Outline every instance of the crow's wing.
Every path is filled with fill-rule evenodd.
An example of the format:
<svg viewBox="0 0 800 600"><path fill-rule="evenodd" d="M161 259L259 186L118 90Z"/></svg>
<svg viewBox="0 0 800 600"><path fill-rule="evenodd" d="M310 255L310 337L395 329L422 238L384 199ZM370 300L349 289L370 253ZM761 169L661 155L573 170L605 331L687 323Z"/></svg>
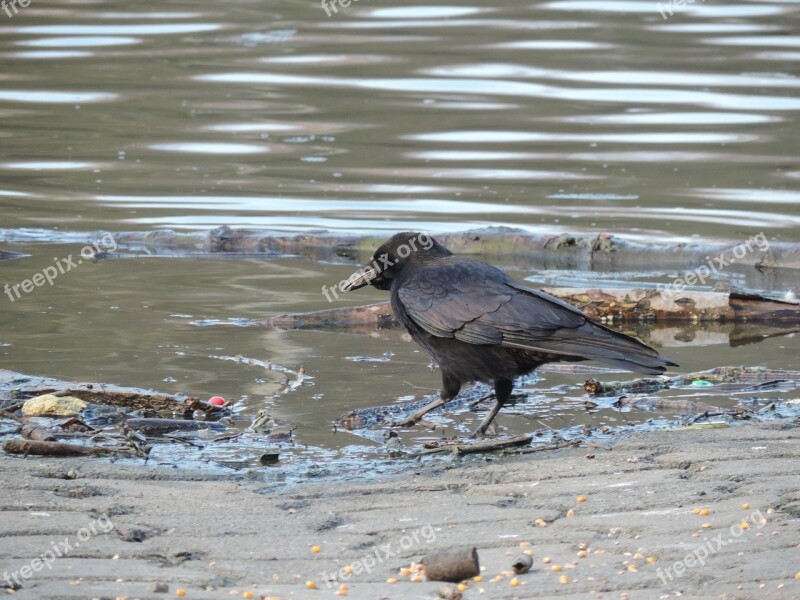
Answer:
<svg viewBox="0 0 800 600"><path fill-rule="evenodd" d="M558 355L586 358L645 372L663 372L665 364L674 364L659 356L655 350L633 338L613 331L593 322L576 308L541 291L523 286L494 267L469 259L453 257L433 267L420 269L401 284L398 290L398 299L407 315L422 329L434 336L452 338L471 344L490 344Z"/></svg>

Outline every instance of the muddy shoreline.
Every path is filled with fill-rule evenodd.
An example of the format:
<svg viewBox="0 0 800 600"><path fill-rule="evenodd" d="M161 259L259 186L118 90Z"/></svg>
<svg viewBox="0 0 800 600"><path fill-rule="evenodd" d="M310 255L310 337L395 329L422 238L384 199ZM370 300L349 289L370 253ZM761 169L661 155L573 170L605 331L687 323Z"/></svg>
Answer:
<svg viewBox="0 0 800 600"><path fill-rule="evenodd" d="M432 598L441 583L412 582L398 571L432 551L474 545L485 568L482 582L470 582L466 597L510 598L557 597L656 599L681 594L683 598L797 598L800 593L800 495L796 489L800 470L800 427L793 423L770 423L709 430L672 431L633 436L616 444L611 450L575 448L519 457L468 456L451 463L421 461L409 465L409 472L370 483L311 483L278 490L259 481L237 481L212 473L82 459L0 457L0 505L3 511L0 573L15 576L23 585L14 598L165 598L184 588L187 598L243 597L249 590L255 597L300 598L332 597L344 582L352 598ZM533 569L512 586L508 576L492 581L509 568L513 558L525 550L532 552ZM59 543L74 543L85 537L85 541L45 567L32 561ZM704 546L711 549L700 564L687 558ZM153 592L157 583L169 585L169 594ZM305 581L314 581L318 590L306 589ZM692 509L708 509L709 515L693 514ZM97 529L110 520L113 530ZM344 568L360 564L351 574Z"/></svg>

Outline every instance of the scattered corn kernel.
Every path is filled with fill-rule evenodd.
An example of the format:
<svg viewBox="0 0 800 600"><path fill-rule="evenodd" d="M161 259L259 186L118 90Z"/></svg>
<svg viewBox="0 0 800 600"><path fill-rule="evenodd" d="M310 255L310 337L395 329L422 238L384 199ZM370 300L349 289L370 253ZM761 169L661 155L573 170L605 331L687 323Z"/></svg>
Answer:
<svg viewBox="0 0 800 600"><path fill-rule="evenodd" d="M176 591L176 596L180 597L184 597L186 594L186 592L184 588L178 588Z"/></svg>
<svg viewBox="0 0 800 600"><path fill-rule="evenodd" d="M582 550L578 552L577 555L580 558L585 558L588 556L588 552L586 550Z"/></svg>
<svg viewBox="0 0 800 600"><path fill-rule="evenodd" d="M742 508L746 510L750 508L750 504L746 502L744 504L743 502Z"/></svg>
<svg viewBox="0 0 800 600"><path fill-rule="evenodd" d="M246 591L241 595L246 599L253 599L254 597L254 593L251 591Z"/></svg>
<svg viewBox="0 0 800 600"><path fill-rule="evenodd" d="M648 556L650 557L647 557L646 561L651 564L656 562L657 561L656 557L652 556Z"/></svg>
<svg viewBox="0 0 800 600"><path fill-rule="evenodd" d="M745 522L741 522L740 524L740 528L743 529L749 529L750 526L749 523Z"/></svg>
<svg viewBox="0 0 800 600"><path fill-rule="evenodd" d="M579 496L575 499L578 503L582 503L587 501L587 497L585 496Z"/></svg>
<svg viewBox="0 0 800 600"><path fill-rule="evenodd" d="M637 552L637 553L633 555L633 558L637 560L640 560L645 558L641 553Z"/></svg>
<svg viewBox="0 0 800 600"><path fill-rule="evenodd" d="M521 582L520 581L518 578L514 577L509 581L509 585L513 587L515 587L519 586Z"/></svg>
<svg viewBox="0 0 800 600"><path fill-rule="evenodd" d="M424 578L420 575L416 575L410 579L410 581L416 583L420 583L424 581Z"/></svg>
<svg viewBox="0 0 800 600"><path fill-rule="evenodd" d="M526 550L522 553L528 556L533 556L534 552L531 550Z"/></svg>
<svg viewBox="0 0 800 600"><path fill-rule="evenodd" d="M342 584L338 590L336 595L342 596L346 596L348 593L348 589L346 585Z"/></svg>
<svg viewBox="0 0 800 600"><path fill-rule="evenodd" d="M534 522L538 527L543 528L547 526L547 522L540 518L536 518Z"/></svg>
<svg viewBox="0 0 800 600"><path fill-rule="evenodd" d="M387 579L387 583L391 584L395 584L398 582L397 578L393 578L393 577Z"/></svg>
<svg viewBox="0 0 800 600"><path fill-rule="evenodd" d="M692 511L693 514L698 514L700 513L700 509L699 508L696 508L692 509Z"/></svg>
<svg viewBox="0 0 800 600"><path fill-rule="evenodd" d="M353 570L353 567L350 565L348 565L344 567L344 572L347 574L352 574Z"/></svg>
<svg viewBox="0 0 800 600"><path fill-rule="evenodd" d="M560 571L562 570L562 566L560 565L552 565L551 568L552 571Z"/></svg>
<svg viewBox="0 0 800 600"><path fill-rule="evenodd" d="M321 551L321 547L317 545L315 545L311 547L312 554L313 553L318 553Z"/></svg>
<svg viewBox="0 0 800 600"><path fill-rule="evenodd" d="M305 585L307 589L317 589L317 585L314 581L308 580L310 581L306 581Z"/></svg>
<svg viewBox="0 0 800 600"><path fill-rule="evenodd" d="M799 572L795 575L795 579L797 580L800 580L800 571L797 571Z"/></svg>
<svg viewBox="0 0 800 600"><path fill-rule="evenodd" d="M595 554L605 554L606 552L606 550L602 549L597 549L596 551L595 549Z"/></svg>
<svg viewBox="0 0 800 600"><path fill-rule="evenodd" d="M710 528L713 526L709 523L703 523L702 526L702 528Z"/></svg>
<svg viewBox="0 0 800 600"><path fill-rule="evenodd" d="M473 576L473 581L478 582L482 582L483 580L483 576L479 575L474 577Z"/></svg>
<svg viewBox="0 0 800 600"><path fill-rule="evenodd" d="M627 568L628 571L633 572L637 572L638 570L638 566L635 564L629 564Z"/></svg>
<svg viewBox="0 0 800 600"><path fill-rule="evenodd" d="M523 541L519 542L519 544L520 547L527 547L531 545L532 544L528 541Z"/></svg>
<svg viewBox="0 0 800 600"><path fill-rule="evenodd" d="M559 580L561 584L568 584L570 581L569 577L567 575L564 575L560 576Z"/></svg>
<svg viewBox="0 0 800 600"><path fill-rule="evenodd" d="M710 514L711 510L707 508L703 508L705 509L700 510L699 514L703 516L706 516Z"/></svg>
<svg viewBox="0 0 800 600"><path fill-rule="evenodd" d="M566 514L566 517L569 518L573 518L574 516L574 511L573 509L569 509Z"/></svg>
<svg viewBox="0 0 800 600"><path fill-rule="evenodd" d="M469 589L467 585L463 583L459 583L457 586L457 590L461 592L467 591Z"/></svg>
<svg viewBox="0 0 800 600"><path fill-rule="evenodd" d="M400 575L405 577L406 576L410 576L413 572L413 570L409 568L403 568L401 569L400 570Z"/></svg>

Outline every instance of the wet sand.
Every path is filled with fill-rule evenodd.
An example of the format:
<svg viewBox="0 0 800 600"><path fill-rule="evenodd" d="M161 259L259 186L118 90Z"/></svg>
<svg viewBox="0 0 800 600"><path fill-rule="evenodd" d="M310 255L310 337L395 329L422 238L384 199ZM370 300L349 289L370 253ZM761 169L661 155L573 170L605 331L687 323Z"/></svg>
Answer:
<svg viewBox="0 0 800 600"><path fill-rule="evenodd" d="M242 597L313 598L334 597L344 581L352 598L424 598L434 596L441 582L412 582L397 572L432 550L476 546L484 570L482 582L470 582L466 597L509 598L626 598L647 600L667 597L800 599L800 469L800 429L795 424L750 424L728 429L674 431L634 436L616 444L611 450L575 448L516 457L469 457L449 466L409 461L406 475L371 483L343 484L314 483L268 492L262 482L234 480L201 472L128 464L114 464L98 459L56 459L1 457L0 576L17 577L23 585L14 598L166 598L183 588L188 599ZM509 569L513 557L526 550L533 553L533 571L518 577L519 587L510 586L511 577L493 578ZM169 584L169 593L153 592L154 583ZM315 581L318 590L306 589L305 581ZM693 509L709 509L709 515L693 514ZM339 582L326 582L326 574L335 574ZM77 479L64 478L74 468Z"/></svg>

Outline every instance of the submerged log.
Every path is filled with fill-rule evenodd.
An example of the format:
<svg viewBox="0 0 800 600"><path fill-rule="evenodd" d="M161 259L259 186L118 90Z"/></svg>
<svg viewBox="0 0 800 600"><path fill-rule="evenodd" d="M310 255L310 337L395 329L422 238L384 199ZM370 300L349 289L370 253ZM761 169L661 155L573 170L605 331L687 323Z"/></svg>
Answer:
<svg viewBox="0 0 800 600"><path fill-rule="evenodd" d="M603 233L591 236L564 234L535 234L521 229L491 227L461 232L435 234L437 240L455 253L485 256L525 257L547 267L590 269L628 266L657 265L662 268L691 268L706 265L715 257L735 257L736 263L758 269L800 269L800 244L770 242L761 233L738 243L711 244L691 243L642 243ZM299 235L259 230L233 229L223 226L204 233L180 233L170 230L151 232L122 232L113 234L118 246L132 250L147 251L152 254L166 253L176 257L183 255L217 257L231 252L252 256L299 255L315 260L351 260L370 255L390 235L342 235L324 231ZM114 255L99 255L106 258L125 256L119 253Z"/></svg>
<svg viewBox="0 0 800 600"><path fill-rule="evenodd" d="M637 322L763 322L800 323L800 305L797 301L772 298L752 293L695 292L685 291L669 297L653 289L600 289L544 288L543 291L574 305L591 318L600 321L624 323ZM366 326L377 329L399 327L393 315L389 301L375 304L328 309L303 313L290 313L266 318L255 323L260 326L284 329L330 329Z"/></svg>

